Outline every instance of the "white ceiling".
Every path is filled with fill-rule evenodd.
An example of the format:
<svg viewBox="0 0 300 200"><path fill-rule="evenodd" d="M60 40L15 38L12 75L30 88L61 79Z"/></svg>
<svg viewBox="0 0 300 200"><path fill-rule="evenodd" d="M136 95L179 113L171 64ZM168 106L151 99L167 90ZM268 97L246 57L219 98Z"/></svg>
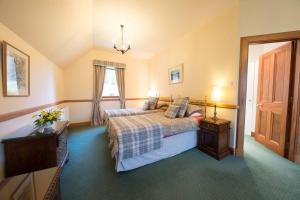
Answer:
<svg viewBox="0 0 300 200"><path fill-rule="evenodd" d="M191 29L195 26L199 26L204 24L213 17L219 14L221 11L237 5L238 0L25 0L0 0L0 21L45 55L54 62L60 66L65 66L77 56L82 54L92 48L103 48L112 49L112 40L120 38L120 24L125 24L125 38L131 41L132 45L132 49L129 53L130 55L140 57L145 59L149 58L173 41Z"/></svg>

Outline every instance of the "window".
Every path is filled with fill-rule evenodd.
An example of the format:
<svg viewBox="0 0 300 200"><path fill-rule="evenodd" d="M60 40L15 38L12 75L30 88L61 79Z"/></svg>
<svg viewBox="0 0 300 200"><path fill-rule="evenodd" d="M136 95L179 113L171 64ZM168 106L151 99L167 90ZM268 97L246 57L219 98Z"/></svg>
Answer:
<svg viewBox="0 0 300 200"><path fill-rule="evenodd" d="M106 68L105 78L104 83L103 93L102 96L119 96L119 93L117 83L115 72L115 69L113 68Z"/></svg>

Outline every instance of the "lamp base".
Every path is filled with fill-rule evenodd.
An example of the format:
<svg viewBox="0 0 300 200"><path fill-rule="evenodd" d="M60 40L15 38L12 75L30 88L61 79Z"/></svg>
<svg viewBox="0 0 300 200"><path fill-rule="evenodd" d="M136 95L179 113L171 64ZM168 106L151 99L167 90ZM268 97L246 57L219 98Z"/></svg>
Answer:
<svg viewBox="0 0 300 200"><path fill-rule="evenodd" d="M219 119L219 118L215 116L210 118L214 121L218 121Z"/></svg>
<svg viewBox="0 0 300 200"><path fill-rule="evenodd" d="M214 106L214 116L210 118L213 120L216 121L218 120L216 109L216 103Z"/></svg>

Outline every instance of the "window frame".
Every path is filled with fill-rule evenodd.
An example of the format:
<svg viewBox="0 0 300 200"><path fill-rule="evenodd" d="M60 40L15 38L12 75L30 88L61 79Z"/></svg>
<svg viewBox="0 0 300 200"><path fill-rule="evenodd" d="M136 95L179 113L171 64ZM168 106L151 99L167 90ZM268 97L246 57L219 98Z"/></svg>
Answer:
<svg viewBox="0 0 300 200"><path fill-rule="evenodd" d="M106 100L119 100L120 96L119 95L117 96L114 95L110 96L104 95L106 96L102 96L101 99ZM113 67L105 67L105 70L114 70L115 72L115 68ZM103 89L105 86L105 79L104 82ZM119 91L118 92L119 94Z"/></svg>

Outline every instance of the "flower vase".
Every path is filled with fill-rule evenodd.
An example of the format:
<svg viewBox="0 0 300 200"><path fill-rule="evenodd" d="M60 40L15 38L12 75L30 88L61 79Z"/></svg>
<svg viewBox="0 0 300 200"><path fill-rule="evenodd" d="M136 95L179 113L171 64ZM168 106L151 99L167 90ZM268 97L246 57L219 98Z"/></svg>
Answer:
<svg viewBox="0 0 300 200"><path fill-rule="evenodd" d="M52 131L53 129L51 126L52 124L48 122L48 123L45 124L38 128L38 132L41 133L48 133Z"/></svg>

